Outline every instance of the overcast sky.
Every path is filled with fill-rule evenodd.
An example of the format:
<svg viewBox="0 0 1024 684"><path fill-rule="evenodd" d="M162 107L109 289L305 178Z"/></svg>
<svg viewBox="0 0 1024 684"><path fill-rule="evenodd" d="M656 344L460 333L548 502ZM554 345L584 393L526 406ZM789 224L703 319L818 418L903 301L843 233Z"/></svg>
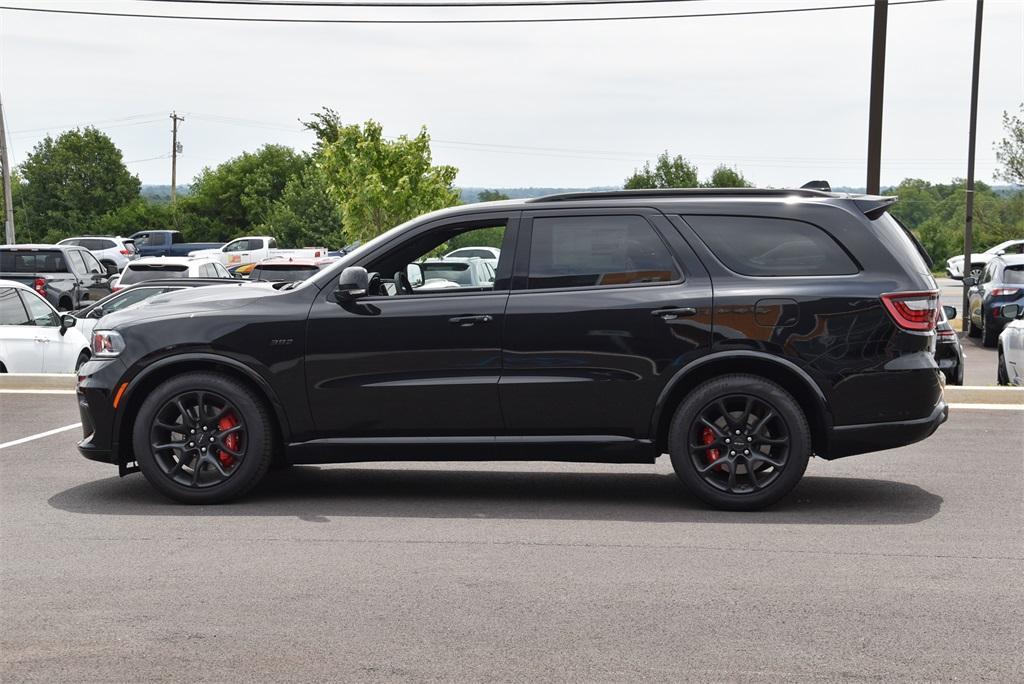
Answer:
<svg viewBox="0 0 1024 684"><path fill-rule="evenodd" d="M871 8L775 15L543 25L287 25L54 15L0 10L0 86L16 165L45 134L92 123L109 133L143 183L170 183L170 110L184 114L177 180L188 183L199 170L271 141L308 150L313 138L296 121L326 104L351 121L378 119L388 135L412 134L425 124L433 138L434 162L456 165L462 186L588 186L621 184L636 166L666 149L690 158L705 176L720 162L736 166L758 185L791 186L822 177L837 185L864 186L872 13ZM974 0L947 0L933 3L889 7L882 184L913 176L939 182L965 176ZM3 5L132 12L290 17L470 17L688 13L846 4L839 0L709 0L609 8L441 9L235 8L117 0L4 0ZM1024 1L987 0L985 10L979 114L977 178L991 182L996 165L992 142L1002 137L1000 114L1024 101Z"/></svg>

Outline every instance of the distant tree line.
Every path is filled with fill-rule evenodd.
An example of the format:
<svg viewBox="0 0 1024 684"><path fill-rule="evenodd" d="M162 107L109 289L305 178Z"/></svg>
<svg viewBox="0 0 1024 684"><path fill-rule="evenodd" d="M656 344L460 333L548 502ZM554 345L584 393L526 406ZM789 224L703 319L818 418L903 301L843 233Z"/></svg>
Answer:
<svg viewBox="0 0 1024 684"><path fill-rule="evenodd" d="M201 171L174 205L162 198L141 196L139 179L127 170L120 151L106 135L94 128L75 129L41 140L14 173L13 196L18 242L53 242L72 235L91 234L127 235L142 229L179 229L192 241L225 241L242 234L269 234L286 246L320 245L333 248L372 237L419 214L461 203L454 166L433 165L429 136L425 128L412 137L385 138L379 123L345 124L334 110L324 108L302 124L317 137L312 151L305 153L271 143ZM892 212L914 231L937 262L961 252L966 193L961 179L942 185L910 177L886 192L900 196ZM752 183L737 169L720 164L702 181L697 166L682 156L665 152L624 179L625 189L719 187L752 187ZM974 243L979 251L1006 239L1024 237L1024 191L999 194L983 183L977 183L975 199ZM995 145L1000 177L1017 186L1024 185L1024 103L1019 116L1002 115L1007 137ZM495 201L509 198L497 190L477 189L475 201ZM502 232L496 228L491 236L475 231L472 239L499 246ZM527 196L528 188L509 191L518 197ZM447 249L465 246L455 240Z"/></svg>

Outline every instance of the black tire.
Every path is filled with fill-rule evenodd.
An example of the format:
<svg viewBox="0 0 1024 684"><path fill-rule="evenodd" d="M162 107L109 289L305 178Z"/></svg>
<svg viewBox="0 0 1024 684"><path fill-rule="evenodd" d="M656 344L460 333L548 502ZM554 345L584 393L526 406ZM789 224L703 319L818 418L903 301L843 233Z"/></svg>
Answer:
<svg viewBox="0 0 1024 684"><path fill-rule="evenodd" d="M80 353L76 362L74 370L77 372L81 367L85 363L91 358L90 354L84 351Z"/></svg>
<svg viewBox="0 0 1024 684"><path fill-rule="evenodd" d="M968 328L967 333L969 337L973 338L977 338L981 336L981 330L974 326L973 319L968 311Z"/></svg>
<svg viewBox="0 0 1024 684"><path fill-rule="evenodd" d="M981 338L983 347L991 348L996 346L999 334L999 330L993 330L992 326L989 324L987 316L982 311L982 321Z"/></svg>
<svg viewBox="0 0 1024 684"><path fill-rule="evenodd" d="M752 511L771 505L789 493L804 475L811 452L811 437L806 415L793 397L777 384L758 375L728 375L705 382L690 393L677 409L669 431L669 452L676 475L691 492L706 503L717 508L736 511ZM714 440L723 448L711 449L709 443L694 445L698 429L705 435L712 425L701 420L717 412L723 418L714 422ZM749 456L729 450L737 444L731 441L734 437L746 450ZM785 440L785 445L760 442L759 433L764 439ZM762 486L757 486L759 472L764 477ZM764 423L756 423L765 415ZM752 467L754 460L761 465Z"/></svg>
<svg viewBox="0 0 1024 684"><path fill-rule="evenodd" d="M980 280L985 268L985 264L972 264L969 270L968 275L975 278L975 282L976 281Z"/></svg>
<svg viewBox="0 0 1024 684"><path fill-rule="evenodd" d="M218 373L192 372L171 379L154 389L139 408L133 430L133 444L135 456L143 475L161 493L177 501L193 504L216 504L240 497L252 489L265 475L273 459L274 443L274 424L272 416L260 396L248 386L230 377ZM218 428L218 424L230 415L234 427ZM155 438L168 444L163 448L156 448ZM227 432L238 435L234 442L228 442ZM238 450L228 455L228 445ZM193 396L197 398L195 407L190 403ZM167 416L177 414L176 420Z"/></svg>
<svg viewBox="0 0 1024 684"><path fill-rule="evenodd" d="M1006 386L1010 384L1009 381L1003 349L1002 347L999 347L997 353L997 384L1001 386Z"/></svg>
<svg viewBox="0 0 1024 684"><path fill-rule="evenodd" d="M74 308L71 300L66 298L61 298L58 303L57 308L59 312L66 312L70 311Z"/></svg>

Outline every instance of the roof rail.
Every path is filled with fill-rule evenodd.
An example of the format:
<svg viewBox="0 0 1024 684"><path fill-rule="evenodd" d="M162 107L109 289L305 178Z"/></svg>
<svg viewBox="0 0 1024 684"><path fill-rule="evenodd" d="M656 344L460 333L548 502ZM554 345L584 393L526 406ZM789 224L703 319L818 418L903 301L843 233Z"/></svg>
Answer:
<svg viewBox="0 0 1024 684"><path fill-rule="evenodd" d="M599 199L663 198L719 196L752 197L804 197L808 198L827 197L835 197L835 195L817 190L805 189L722 188L667 188L665 189L651 189L587 192L577 192L556 194L526 199L527 203Z"/></svg>

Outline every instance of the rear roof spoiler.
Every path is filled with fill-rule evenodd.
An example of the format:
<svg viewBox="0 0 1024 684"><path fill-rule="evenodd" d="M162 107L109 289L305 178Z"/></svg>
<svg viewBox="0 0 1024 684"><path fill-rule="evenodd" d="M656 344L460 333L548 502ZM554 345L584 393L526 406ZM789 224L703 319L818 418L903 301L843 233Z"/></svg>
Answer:
<svg viewBox="0 0 1024 684"><path fill-rule="evenodd" d="M898 199L896 196L873 196L865 195L863 196L854 196L850 198L854 203L870 220L874 220L878 218L890 208Z"/></svg>

